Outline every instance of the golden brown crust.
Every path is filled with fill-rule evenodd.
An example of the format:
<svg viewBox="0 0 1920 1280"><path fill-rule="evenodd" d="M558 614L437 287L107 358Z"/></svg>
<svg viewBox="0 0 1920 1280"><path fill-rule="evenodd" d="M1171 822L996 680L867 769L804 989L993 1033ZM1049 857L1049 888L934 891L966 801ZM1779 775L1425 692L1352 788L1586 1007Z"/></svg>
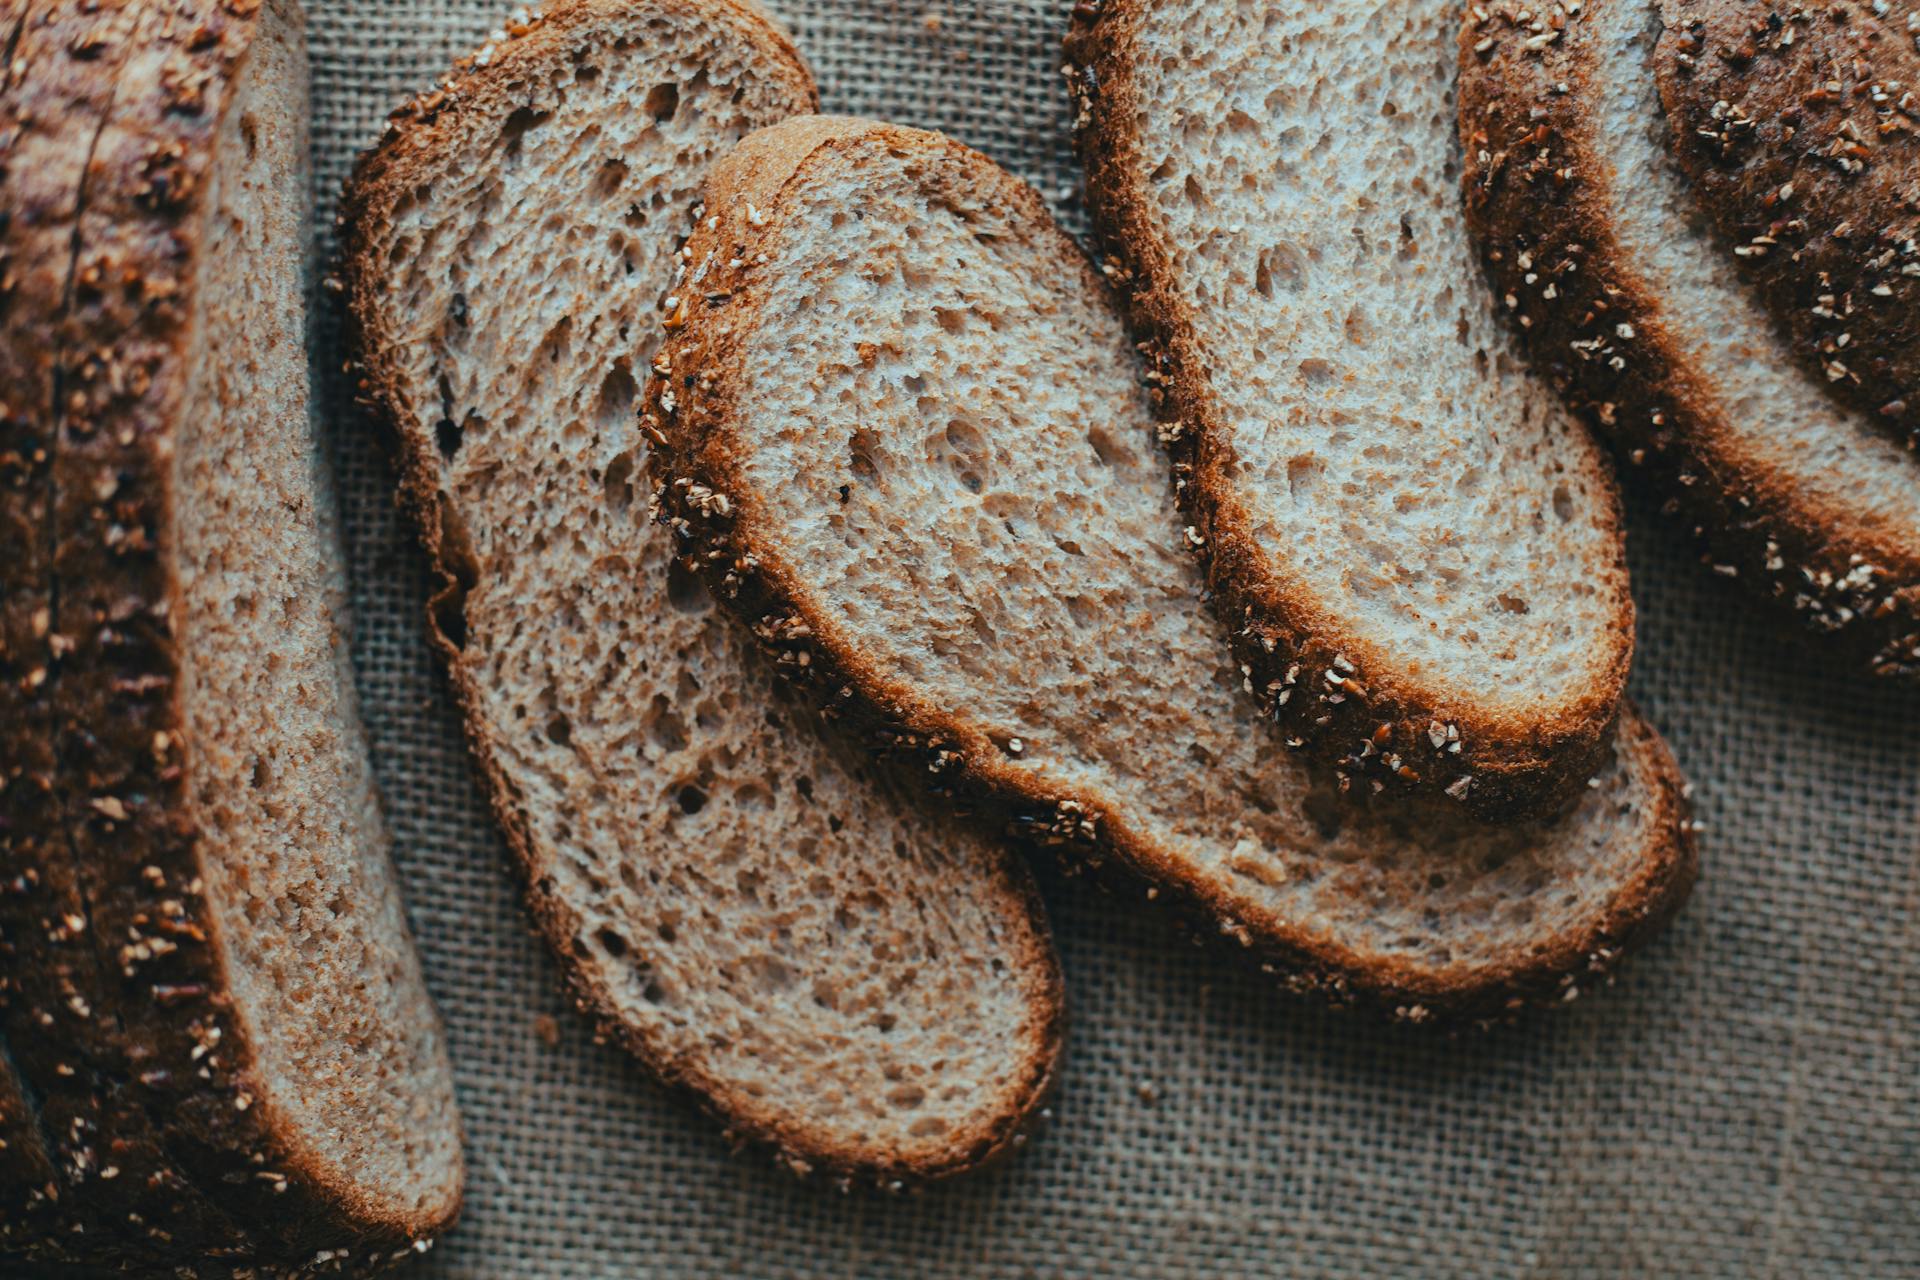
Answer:
<svg viewBox="0 0 1920 1280"><path fill-rule="evenodd" d="M475 663L465 652L464 599L477 571L460 536L443 522L431 435L405 394L393 360L394 334L379 297L386 273L371 244L396 207L469 132L510 113L573 42L594 39L594 25L637 8L628 0L572 0L549 7L535 25L508 28L509 42L496 48L484 66L461 62L442 85L396 111L379 146L362 157L344 195L342 219L348 329L362 394L397 444L403 502L413 516L440 583L430 606L429 628L462 709L468 741L523 883L530 914L557 957L573 1001L605 1037L621 1045L673 1091L723 1124L736 1143L764 1151L791 1173L833 1185L899 1191L974 1170L1023 1146L1047 1116L1044 1106L1056 1083L1065 1018L1064 990L1039 894L1025 869L1010 857L1005 865L1011 887L1033 928L1034 950L1011 959L1041 980L1039 1041L1046 1047L1028 1062L1013 1105L979 1133L957 1133L941 1158L877 1159L791 1122L650 1040L642 1028L623 1020L612 994L576 963L571 942L583 931L578 913L552 883L542 878L513 778L502 764L483 716ZM810 72L787 36L754 4L733 0L649 0L648 7L693 24L730 23L742 41L761 45L765 71L780 78L795 107L811 111L819 101Z"/></svg>
<svg viewBox="0 0 1920 1280"><path fill-rule="evenodd" d="M1705 561L1799 621L1851 664L1886 677L1920 678L1920 558L1906 542L1848 510L1817 508L1796 492L1789 477L1777 475L1748 455L1721 422L1664 321L1657 296L1628 266L1611 225L1610 166L1595 112L1593 16L1612 0L1593 0L1571 19L1560 13L1538 31L1503 10L1468 19L1461 35L1460 112L1468 218L1497 296L1515 299L1509 313L1538 370L1554 382L1576 410L1612 435L1629 462L1646 470L1703 546Z"/></svg>
<svg viewBox="0 0 1920 1280"><path fill-rule="evenodd" d="M1734 254L1815 379L1911 446L1920 443L1920 57L1909 22L1920 8L1840 0L1816 6L1773 0L1662 0L1664 30L1654 50L1654 67L1681 163L1720 233L1722 250Z"/></svg>
<svg viewBox="0 0 1920 1280"><path fill-rule="evenodd" d="M68 999L35 1009L56 1019L49 1041L84 1061L104 1101L99 1125L72 1133L70 1167L88 1174L75 1196L113 1226L88 1247L196 1274L303 1274L350 1247L349 1270L366 1270L410 1253L413 1241L442 1229L458 1203L430 1207L431 1220L392 1221L306 1165L264 1104L246 1028L231 1013L225 969L201 887L200 844L185 788L176 650L177 591L163 547L172 530L171 448L190 379L188 364L216 138L263 14L260 0L168 0L139 5L122 73L90 158L65 306L48 330L57 395L49 395L46 649L51 657L49 755L58 757L48 821L63 837L42 864L47 943L71 947ZM49 971L45 954L25 960L21 973ZM128 1202L147 1235L128 1229ZM198 1188L219 1188L218 1208Z"/></svg>
<svg viewBox="0 0 1920 1280"><path fill-rule="evenodd" d="M1068 277L1080 271L1078 287L1104 294L1099 277L1052 222L1041 199L974 151L934 134L856 119L818 117L787 122L752 135L723 160L709 180L706 216L687 247L699 287L685 289L649 384L642 422L654 435L659 517L682 538L685 562L708 579L721 601L749 623L781 673L882 755L897 758L994 818L1024 844L1050 848L1097 868L1111 858L1145 878L1211 932L1232 937L1292 991L1317 993L1337 1004L1368 1006L1410 1021L1450 1025L1507 1017L1526 1006L1562 1002L1576 973L1599 976L1678 907L1693 880L1695 856L1677 771L1657 736L1632 714L1623 718L1620 745L1657 780L1650 826L1662 834L1638 875L1582 932L1516 956L1501 970L1439 979L1393 961L1346 952L1313 937L1301 922L1244 916L1217 882L1132 829L1123 814L1086 796L1058 794L1007 763L1007 756L962 709L937 704L888 676L797 569L780 558L776 523L740 479L742 448L730 428L745 379L745 354L762 300L760 254L775 257L786 214L784 192L839 153L869 146L953 166L1057 240Z"/></svg>
<svg viewBox="0 0 1920 1280"><path fill-rule="evenodd" d="M1484 820L1505 822L1548 815L1570 802L1607 748L1624 691L1633 649L1633 603L1626 589L1623 535L1614 539L1612 561L1597 576L1616 581L1603 669L1583 694L1543 719L1500 710L1406 672L1392 652L1359 637L1264 546L1239 483L1231 429L1210 388L1204 351L1158 224L1132 127L1142 108L1132 78L1135 40L1146 15L1144 0L1079 0L1066 42L1067 76L1076 107L1075 132L1086 170L1088 201L1106 277L1118 288L1149 373L1150 395L1169 455L1182 508L1194 520L1187 537L1204 562L1215 611L1229 629L1233 651L1288 745L1337 770L1341 782L1450 797ZM1611 526L1620 529L1619 503L1611 475L1599 470L1589 479L1608 505Z"/></svg>

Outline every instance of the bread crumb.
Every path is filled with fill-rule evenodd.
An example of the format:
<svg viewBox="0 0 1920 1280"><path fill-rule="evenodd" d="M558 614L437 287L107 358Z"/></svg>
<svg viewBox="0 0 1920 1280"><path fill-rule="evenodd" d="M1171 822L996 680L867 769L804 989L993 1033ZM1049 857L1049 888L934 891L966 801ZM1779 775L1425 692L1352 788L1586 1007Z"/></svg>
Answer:
<svg viewBox="0 0 1920 1280"><path fill-rule="evenodd" d="M1156 1105L1160 1095L1155 1084L1150 1081L1141 1081L1137 1087L1137 1093L1142 1103L1148 1106Z"/></svg>
<svg viewBox="0 0 1920 1280"><path fill-rule="evenodd" d="M937 10L929 9L922 14L921 21L923 28L930 34L936 34L940 32L943 26L943 17Z"/></svg>
<svg viewBox="0 0 1920 1280"><path fill-rule="evenodd" d="M533 1028L535 1036L550 1049L558 1047L560 1036L557 1020L549 1014L540 1014L533 1020Z"/></svg>

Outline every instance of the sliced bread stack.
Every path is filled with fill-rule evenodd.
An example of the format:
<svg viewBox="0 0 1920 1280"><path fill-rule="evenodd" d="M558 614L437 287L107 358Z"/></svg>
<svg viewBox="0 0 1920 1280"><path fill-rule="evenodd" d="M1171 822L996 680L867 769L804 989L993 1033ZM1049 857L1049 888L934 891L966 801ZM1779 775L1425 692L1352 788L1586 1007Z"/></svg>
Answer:
<svg viewBox="0 0 1920 1280"><path fill-rule="evenodd" d="M433 627L465 712L470 743L525 880L530 910L564 966L580 1007L649 1066L797 1172L894 1188L959 1172L1021 1142L1055 1073L1060 1048L1061 980L1033 884L1000 844L906 804L896 783L817 729L818 714L773 690L768 665L673 557L672 536L651 523L645 475L655 441L638 419L638 389L654 373L660 299L693 286L680 246L707 170L742 135L815 106L814 83L785 36L753 6L736 0L587 0L549 7L404 111L357 171L345 202L348 296L366 392L398 435L406 495L443 583Z"/></svg>
<svg viewBox="0 0 1920 1280"><path fill-rule="evenodd" d="M17 5L4 106L4 356L5 689L1 925L6 939L5 1122L22 1140L2 1153L9 1247L56 1259L192 1276L368 1272L424 1249L458 1213L463 1169L450 1070L393 877L348 669L343 578L320 442L309 412L305 332L308 102L302 16L290 3L86 3Z"/></svg>
<svg viewBox="0 0 1920 1280"><path fill-rule="evenodd" d="M1743 584L1816 635L1843 664L1890 678L1920 677L1920 458L1910 449L1917 410L1915 340L1920 331L1920 149L1914 87L1920 72L1912 5L1838 3L1814 6L1687 0L1594 0L1572 11L1475 8L1460 35L1461 116L1468 212L1495 289L1538 366L1656 482L1699 539L1714 573Z"/></svg>
<svg viewBox="0 0 1920 1280"><path fill-rule="evenodd" d="M785 36L744 0L571 0L516 25L400 114L354 175L343 210L347 295L361 389L398 439L404 494L440 577L432 626L532 908L584 1011L660 1075L797 1171L897 1187L970 1169L1021 1142L1059 1063L1060 979L1034 893L1008 845L1120 863L1298 989L1421 1023L1483 1023L1588 991L1683 901L1696 866L1679 774L1659 737L1621 698L1632 631L1614 486L1587 432L1522 372L1474 290L1443 89L1376 74L1355 104L1311 104L1318 144L1276 123L1312 82L1398 46L1318 8L1269 6L1339 63L1292 62L1243 30L1181 36L1209 7L1115 5L1075 43L1097 196L1134 321L1033 192L956 142L874 121L814 116L814 85ZM1334 214L1263 180L1309 167L1386 101L1407 114L1405 144ZM1443 63L1450 16L1418 5L1403 37ZM1371 282L1327 312L1335 272ZM1232 101L1177 104L1223 78ZM1189 113L1141 124L1143 101Z"/></svg>
<svg viewBox="0 0 1920 1280"><path fill-rule="evenodd" d="M1278 750L1212 620L1154 449L1157 434L1126 331L1103 283L1031 191L979 155L936 135L860 120L816 117L785 122L747 139L715 168L647 396L645 427L665 436L656 461L661 509L693 566L813 696L858 726L878 750L909 759L1036 842L1119 859L1285 975L1288 984L1420 1021L1492 1019L1535 1001L1563 1001L1596 981L1685 896L1694 863L1674 765L1657 736L1631 712L1566 817L1500 829L1476 823L1445 798L1375 797Z"/></svg>

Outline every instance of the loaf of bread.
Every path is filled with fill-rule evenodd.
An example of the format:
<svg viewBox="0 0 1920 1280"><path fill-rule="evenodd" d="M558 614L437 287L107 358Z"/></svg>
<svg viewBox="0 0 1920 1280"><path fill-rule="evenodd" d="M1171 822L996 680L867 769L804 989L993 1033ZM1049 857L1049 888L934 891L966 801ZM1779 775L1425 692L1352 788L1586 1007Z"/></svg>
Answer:
<svg viewBox="0 0 1920 1280"><path fill-rule="evenodd" d="M303 18L290 0L47 3L23 15L5 93L8 281L0 387L6 418L7 737L0 916L10 950L6 1045L19 1098L40 1141L4 1155L10 1189L47 1177L13 1246L84 1262L205 1276L372 1270L424 1248L458 1213L463 1169L450 1070L393 876L349 671L342 566L306 369L308 107Z"/></svg>

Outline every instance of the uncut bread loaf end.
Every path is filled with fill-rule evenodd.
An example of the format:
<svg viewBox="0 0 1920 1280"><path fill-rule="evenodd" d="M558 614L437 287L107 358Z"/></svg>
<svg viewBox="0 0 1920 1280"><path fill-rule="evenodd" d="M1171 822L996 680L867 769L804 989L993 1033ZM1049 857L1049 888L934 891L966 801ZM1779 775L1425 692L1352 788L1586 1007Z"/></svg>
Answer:
<svg viewBox="0 0 1920 1280"><path fill-rule="evenodd" d="M782 696L750 640L672 560L671 536L650 523L643 477L653 443L637 415L659 336L657 303L677 286L690 210L712 161L749 130L813 108L814 84L789 42L754 6L731 0L602 0L552 5L405 111L357 171L345 202L348 297L366 389L399 437L405 494L444 583L433 624L466 717L468 738L527 886L529 905L585 1013L657 1073L795 1172L892 1188L962 1172L1023 1143L1058 1067L1061 980L1033 885L1002 848L907 805L871 765L819 734L809 710Z"/></svg>
<svg viewBox="0 0 1920 1280"><path fill-rule="evenodd" d="M1804 371L1838 399L1912 449L1920 444L1920 93L1920 10L1909 0L1829 0L1824 5L1750 4L1741 0L1661 0L1652 62L1678 165L1691 181L1698 204L1717 232L1718 246L1754 287Z"/></svg>
<svg viewBox="0 0 1920 1280"><path fill-rule="evenodd" d="M1460 128L1468 160L1464 181L1469 218L1494 287L1537 366L1646 473L1697 538L1714 573L1737 582L1808 633L1841 665L1893 679L1920 679L1920 460L1890 428L1901 417L1848 403L1808 361L1829 328L1820 316L1783 329L1765 303L1825 256L1852 250L1813 234L1805 264L1769 267L1751 281L1708 210L1736 213L1737 195L1702 196L1677 155L1672 118L1661 101L1660 49L1683 34L1666 28L1654 0L1594 0L1543 33L1505 8L1468 15L1460 35ZM1902 332L1868 292L1859 300L1861 333L1878 324L1885 338ZM1794 183L1790 203L1848 199L1804 180ZM1899 360L1860 368L1897 381L1911 351ZM1895 249L1888 307L1908 287Z"/></svg>
<svg viewBox="0 0 1920 1280"><path fill-rule="evenodd" d="M1419 1021L1488 1019L1587 990L1679 904L1693 877L1693 851L1674 764L1655 733L1632 713L1572 812L1555 824L1484 828L1447 804L1374 803L1364 785L1346 793L1275 746L1227 653L1183 541L1131 344L1102 281L1032 192L976 153L936 135L868 121L817 117L785 122L749 137L714 169L685 279L666 301L667 340L652 368L645 423L668 442L655 458L660 506L686 555L795 679L887 753L903 755L1040 843L1121 860L1204 916L1299 988Z"/></svg>
<svg viewBox="0 0 1920 1280"><path fill-rule="evenodd" d="M36 131L79 109L84 169L67 202L64 256L5 311L9 432L35 459L20 563L8 565L9 608L28 600L29 681L39 700L19 726L32 769L5 780L37 797L37 821L0 832L20 893L8 896L13 1001L35 1024L31 1052L9 1045L60 1183L61 1249L77 1259L169 1274L268 1275L370 1271L415 1254L450 1225L461 1202L462 1162L450 1067L405 920L359 722L348 659L343 570L306 368L308 110L303 18L294 4L169 3L79 6L85 71L63 71L57 57L26 63L9 89Z"/></svg>

